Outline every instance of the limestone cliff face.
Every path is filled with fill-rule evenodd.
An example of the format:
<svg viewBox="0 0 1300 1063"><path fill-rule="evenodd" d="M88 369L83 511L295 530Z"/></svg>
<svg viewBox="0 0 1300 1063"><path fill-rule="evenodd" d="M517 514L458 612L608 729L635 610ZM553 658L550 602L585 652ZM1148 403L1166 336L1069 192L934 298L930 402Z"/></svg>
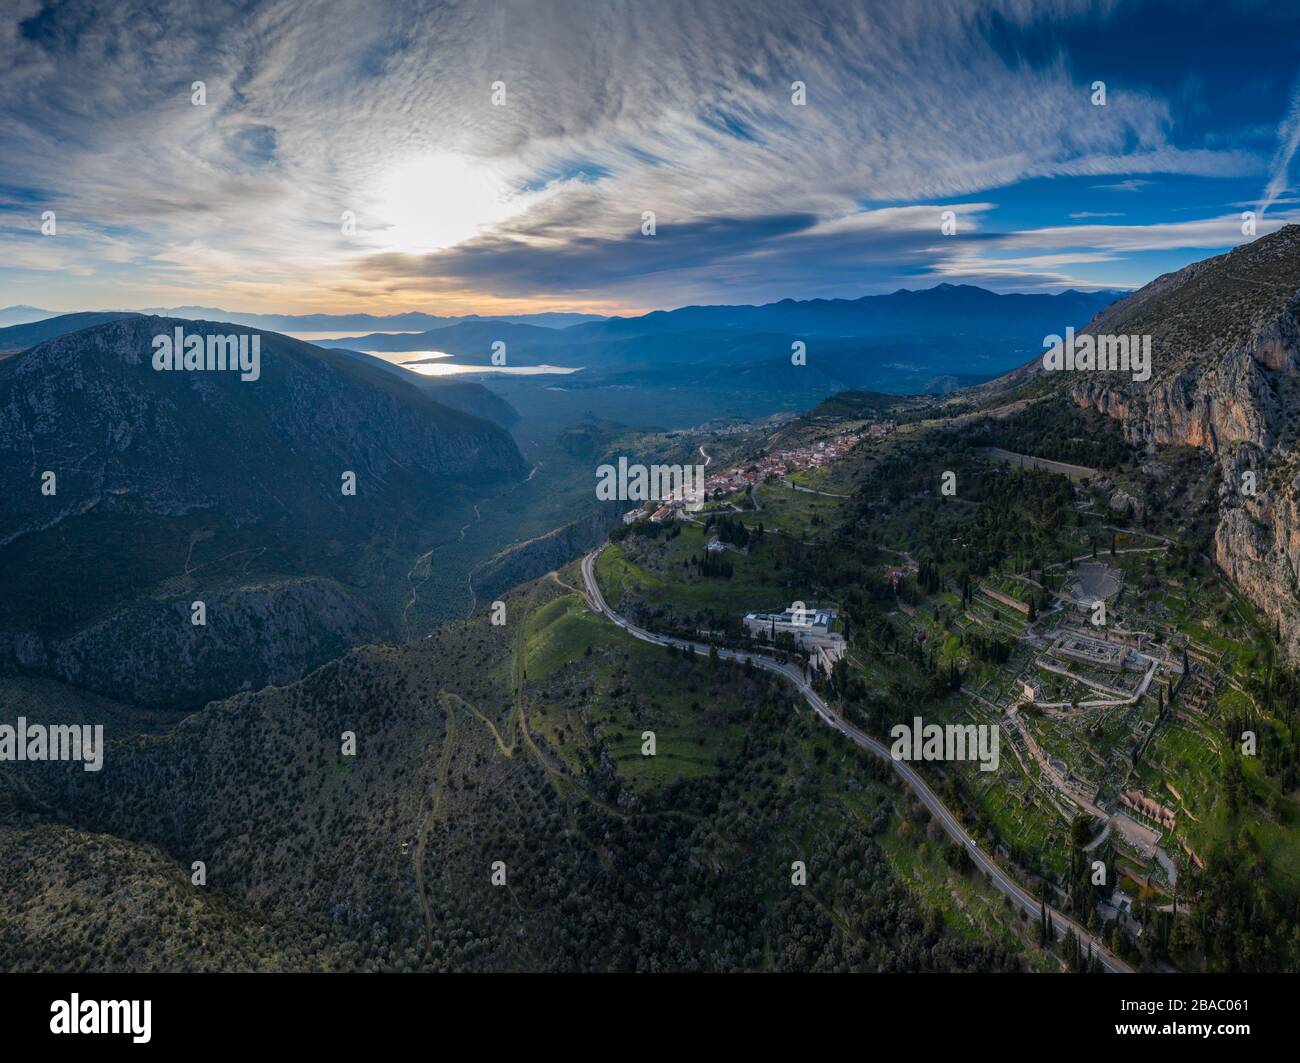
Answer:
<svg viewBox="0 0 1300 1063"><path fill-rule="evenodd" d="M1176 372L1168 380L1148 382L1148 391L1141 384L1086 380L1071 385L1070 395L1079 406L1089 406L1119 421L1129 442L1162 445L1187 445L1214 452L1234 443L1248 443L1264 450L1272 448L1281 411L1259 364L1243 349L1204 371L1188 367Z"/></svg>
<svg viewBox="0 0 1300 1063"><path fill-rule="evenodd" d="M1229 253L1163 277L1099 315L1086 328L1089 333L1152 336L1152 379L1140 383L1121 373L1059 374L1071 401L1116 419L1129 442L1153 446L1192 446L1213 455L1220 473L1218 522L1214 537L1214 560L1256 606L1277 623L1291 660L1300 660L1300 487L1295 456L1300 408L1300 226L1290 226Z"/></svg>
<svg viewBox="0 0 1300 1063"><path fill-rule="evenodd" d="M1290 660L1300 660L1300 583L1296 580L1300 569L1300 503L1297 499L1297 483L1270 485L1254 498L1239 496L1232 505L1226 490L1215 535L1215 560L1251 601L1278 625Z"/></svg>

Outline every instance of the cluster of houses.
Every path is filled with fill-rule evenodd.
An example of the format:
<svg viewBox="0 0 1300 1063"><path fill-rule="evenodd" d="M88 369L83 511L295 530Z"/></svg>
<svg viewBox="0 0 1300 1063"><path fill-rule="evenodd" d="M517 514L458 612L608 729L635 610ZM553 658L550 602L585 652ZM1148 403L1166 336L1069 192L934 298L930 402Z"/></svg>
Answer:
<svg viewBox="0 0 1300 1063"><path fill-rule="evenodd" d="M843 433L831 439L819 441L804 447L770 452L749 463L715 473L706 480L706 490L713 495L725 495L760 484L769 478L786 476L796 471L813 469L827 466L846 454L864 437L861 433Z"/></svg>
<svg viewBox="0 0 1300 1063"><path fill-rule="evenodd" d="M704 487L706 498L723 497L760 484L770 478L785 477L796 471L803 471L824 467L844 456L864 437L864 433L850 433L846 432L827 440L821 440L807 446L770 452L750 462L717 472L707 477ZM649 518L653 524L672 519L686 508L686 500L670 496L661 500ZM879 438L895 427L891 421L875 423L868 427L873 438ZM625 513L624 522L630 523L642 516L643 508Z"/></svg>

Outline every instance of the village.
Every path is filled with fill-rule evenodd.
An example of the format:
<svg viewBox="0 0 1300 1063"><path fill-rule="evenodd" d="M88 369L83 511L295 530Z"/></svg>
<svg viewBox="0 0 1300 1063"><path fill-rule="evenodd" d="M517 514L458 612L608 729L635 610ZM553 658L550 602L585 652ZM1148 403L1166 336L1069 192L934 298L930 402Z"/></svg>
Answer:
<svg viewBox="0 0 1300 1063"><path fill-rule="evenodd" d="M705 476L703 490L688 482L658 499L654 499L624 514L624 523L629 523L647 518L657 524L673 519L683 518L709 501L717 501L742 491L747 491L773 478L781 478L826 467L845 456L864 438L881 439L895 429L894 421L880 421L867 426L865 431L843 433L802 446L770 451L750 460Z"/></svg>

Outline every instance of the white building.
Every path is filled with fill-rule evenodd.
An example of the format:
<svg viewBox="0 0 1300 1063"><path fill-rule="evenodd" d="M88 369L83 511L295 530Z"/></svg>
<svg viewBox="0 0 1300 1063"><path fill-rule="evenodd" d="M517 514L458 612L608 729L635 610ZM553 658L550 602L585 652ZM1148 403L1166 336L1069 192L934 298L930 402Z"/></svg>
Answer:
<svg viewBox="0 0 1300 1063"><path fill-rule="evenodd" d="M831 628L837 612L826 609L804 609L797 612L793 609L787 609L780 613L752 612L745 615L744 620L747 631L754 636L770 639L783 632L793 635L797 641L803 637L812 636L825 637L831 634Z"/></svg>

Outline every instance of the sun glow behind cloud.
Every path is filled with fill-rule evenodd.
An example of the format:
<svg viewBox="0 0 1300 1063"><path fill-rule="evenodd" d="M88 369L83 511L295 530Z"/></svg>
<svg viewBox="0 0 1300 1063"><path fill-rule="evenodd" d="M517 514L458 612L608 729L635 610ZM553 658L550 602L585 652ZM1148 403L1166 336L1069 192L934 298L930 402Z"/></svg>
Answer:
<svg viewBox="0 0 1300 1063"><path fill-rule="evenodd" d="M1246 239L1223 219L1272 196L1290 207L1294 57L1287 48L1300 15L1256 12L1262 28L1247 41L1226 33L1212 57L1192 47L1202 26L1134 80L1114 42L1179 31L1160 10L1079 0L938 0L932 5L843 5L831 0L659 0L653 5L496 0L491 4L427 5L392 0L392 18L376 19L369 0L339 0L304 17L296 0L186 0L52 5L19 0L0 26L0 216L0 283L9 300L60 309L192 304L289 311L428 309L439 313L626 312L693 303L857 295L955 278L1005 289L1130 285ZM1089 84L1104 75L1112 82L1106 107L1089 103ZM1190 68L1206 81L1192 108L1181 93ZM41 210L58 211L58 239L38 236ZM941 210L959 220L953 237L940 235ZM191 83L204 78L207 104L191 104ZM657 236L642 236L643 212L656 213ZM806 107L791 99L794 78L808 87ZM1289 217L1270 209L1259 231ZM509 88L497 106L496 78Z"/></svg>
<svg viewBox="0 0 1300 1063"><path fill-rule="evenodd" d="M492 167L457 154L441 153L404 158L394 164L381 178L374 194L378 241L383 251L417 254L444 250L489 231L525 211L537 196L515 192Z"/></svg>

